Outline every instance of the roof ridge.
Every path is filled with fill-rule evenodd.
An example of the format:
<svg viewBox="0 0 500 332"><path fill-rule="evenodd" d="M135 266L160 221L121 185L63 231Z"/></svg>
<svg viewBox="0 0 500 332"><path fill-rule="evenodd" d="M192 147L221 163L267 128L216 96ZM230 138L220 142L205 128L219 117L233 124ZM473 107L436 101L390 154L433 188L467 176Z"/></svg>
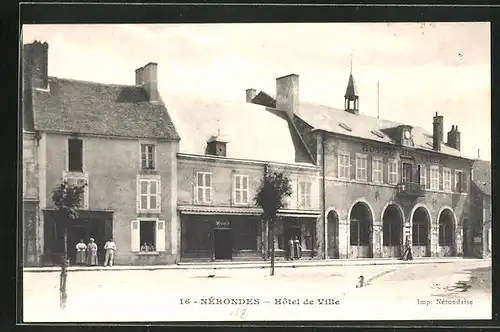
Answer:
<svg viewBox="0 0 500 332"><path fill-rule="evenodd" d="M114 87L135 87L142 88L142 86L135 85L133 84L125 84L107 83L92 81L77 79L70 78L66 78L54 76L50 76L47 78L62 81L67 81L79 83L83 83L90 84L107 86Z"/></svg>

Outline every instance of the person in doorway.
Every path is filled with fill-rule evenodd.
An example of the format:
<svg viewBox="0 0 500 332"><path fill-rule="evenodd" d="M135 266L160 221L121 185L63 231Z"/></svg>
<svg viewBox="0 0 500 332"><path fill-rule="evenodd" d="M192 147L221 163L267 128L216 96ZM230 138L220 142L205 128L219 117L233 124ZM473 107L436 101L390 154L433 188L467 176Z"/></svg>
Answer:
<svg viewBox="0 0 500 332"><path fill-rule="evenodd" d="M402 256L402 260L412 260L413 257L412 256L411 244L408 236L407 235L405 242L405 249Z"/></svg>
<svg viewBox="0 0 500 332"><path fill-rule="evenodd" d="M89 266L97 266L98 264L98 259L97 255L98 247L93 238L90 238L89 243L87 246L87 262Z"/></svg>
<svg viewBox="0 0 500 332"><path fill-rule="evenodd" d="M294 250L295 258L299 259L301 258L301 254L302 248L300 244L300 239L299 241L298 237L295 237L294 242Z"/></svg>
<svg viewBox="0 0 500 332"><path fill-rule="evenodd" d="M104 266L113 266L114 255L116 248L116 246L112 239L108 239L110 240L106 242L104 246L105 254L105 259Z"/></svg>
<svg viewBox="0 0 500 332"><path fill-rule="evenodd" d="M294 239L291 237L288 242L288 256L289 260L293 260L295 256L295 252L294 248L295 246Z"/></svg>
<svg viewBox="0 0 500 332"><path fill-rule="evenodd" d="M141 251L145 252L149 251L149 247L147 243L145 241L141 247Z"/></svg>
<svg viewBox="0 0 500 332"><path fill-rule="evenodd" d="M87 245L85 244L83 239L81 239L79 243L76 246L76 251L77 249L76 256L76 264L79 265L85 265L87 261L86 258L87 249Z"/></svg>

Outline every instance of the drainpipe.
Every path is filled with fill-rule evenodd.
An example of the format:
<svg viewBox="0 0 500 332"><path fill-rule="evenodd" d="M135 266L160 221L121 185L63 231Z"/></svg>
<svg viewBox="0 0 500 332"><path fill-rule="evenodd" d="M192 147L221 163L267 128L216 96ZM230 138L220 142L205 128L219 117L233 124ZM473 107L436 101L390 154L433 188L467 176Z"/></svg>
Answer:
<svg viewBox="0 0 500 332"><path fill-rule="evenodd" d="M322 152L321 150L322 156L322 198L323 206L324 230L324 255L325 259L328 259L328 252L327 254L328 246L328 235L326 209L326 192L325 169L325 137L324 133L321 133L322 145Z"/></svg>

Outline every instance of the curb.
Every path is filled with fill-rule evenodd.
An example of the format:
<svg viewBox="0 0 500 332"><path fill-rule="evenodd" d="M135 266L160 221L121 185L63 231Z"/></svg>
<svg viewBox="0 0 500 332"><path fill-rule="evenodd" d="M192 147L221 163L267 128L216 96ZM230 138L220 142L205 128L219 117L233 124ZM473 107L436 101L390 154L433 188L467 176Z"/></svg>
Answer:
<svg viewBox="0 0 500 332"><path fill-rule="evenodd" d="M225 263L220 264L194 263L182 263L174 265L140 266L88 267L69 267L67 272L85 271L89 272L94 271L135 271L146 270L150 271L159 270L206 270L229 269L241 269L270 268L270 263ZM412 261L390 260L384 260L356 261L351 260L317 261L295 263L285 262L278 262L274 265L277 268L322 267L337 267L360 266L387 265L392 265L431 264L436 264L451 263L459 261L462 262L484 262L484 259L465 259L457 257L458 258L434 259L417 259ZM23 272L35 273L46 272L60 272L60 267L34 267L32 268L23 268Z"/></svg>

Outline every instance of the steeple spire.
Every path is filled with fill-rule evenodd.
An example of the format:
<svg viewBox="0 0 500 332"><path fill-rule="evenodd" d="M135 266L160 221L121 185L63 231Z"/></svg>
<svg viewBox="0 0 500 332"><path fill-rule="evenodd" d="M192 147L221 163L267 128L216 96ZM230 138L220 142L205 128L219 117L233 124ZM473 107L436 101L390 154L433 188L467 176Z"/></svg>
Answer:
<svg viewBox="0 0 500 332"><path fill-rule="evenodd" d="M345 110L353 114L358 114L359 112L359 95L358 97L356 86L352 72L352 50L351 48L350 59L350 74L348 80L348 82L345 94Z"/></svg>

